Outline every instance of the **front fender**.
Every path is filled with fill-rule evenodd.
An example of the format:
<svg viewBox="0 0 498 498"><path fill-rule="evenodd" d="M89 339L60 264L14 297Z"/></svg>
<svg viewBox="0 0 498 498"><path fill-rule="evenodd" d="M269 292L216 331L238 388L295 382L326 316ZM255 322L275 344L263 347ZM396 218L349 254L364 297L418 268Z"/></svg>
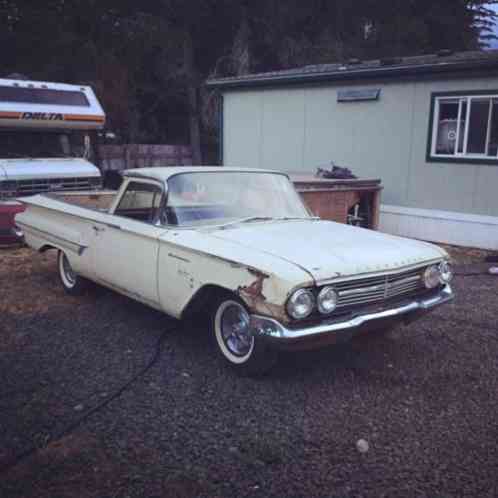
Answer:
<svg viewBox="0 0 498 498"><path fill-rule="evenodd" d="M251 312L274 318L284 323L289 322L285 310L285 304L290 293L294 290L296 283L285 279L276 274L263 271L244 264L209 254L166 243L161 243L159 252L158 269L158 282L160 303L165 312L180 319L192 301L206 287L219 288L233 293L240 297Z"/></svg>

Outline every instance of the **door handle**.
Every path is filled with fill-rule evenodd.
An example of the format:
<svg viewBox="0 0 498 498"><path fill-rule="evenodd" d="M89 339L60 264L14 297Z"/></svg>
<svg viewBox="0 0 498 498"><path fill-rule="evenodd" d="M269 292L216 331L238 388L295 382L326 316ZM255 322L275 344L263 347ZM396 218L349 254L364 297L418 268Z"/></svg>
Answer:
<svg viewBox="0 0 498 498"><path fill-rule="evenodd" d="M96 234L100 232L106 231L105 230L105 228L96 226L92 226L92 227Z"/></svg>

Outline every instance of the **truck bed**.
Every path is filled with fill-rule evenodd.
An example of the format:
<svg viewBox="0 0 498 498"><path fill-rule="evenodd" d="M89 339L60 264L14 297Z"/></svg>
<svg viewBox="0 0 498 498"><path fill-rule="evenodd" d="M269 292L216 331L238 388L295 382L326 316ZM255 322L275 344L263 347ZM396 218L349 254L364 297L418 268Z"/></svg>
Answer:
<svg viewBox="0 0 498 498"><path fill-rule="evenodd" d="M26 243L36 250L40 250L46 247L55 247L79 255L95 241L95 235L92 229L97 224L108 225L112 222L114 217L108 212L117 193L113 191L82 191L78 192L62 192L46 194L39 194L24 198L22 201L27 210L16 216L16 223L23 233ZM70 261L78 272L79 259Z"/></svg>
<svg viewBox="0 0 498 498"><path fill-rule="evenodd" d="M48 194L37 194L67 203L76 206L104 212L108 210L118 191L106 190L93 191L85 190L86 191L59 192L55 192ZM16 228L15 219L16 215L23 212L25 208L25 204L29 204L29 200L32 196L0 202L0 247L22 242L22 238Z"/></svg>
<svg viewBox="0 0 498 498"><path fill-rule="evenodd" d="M87 208L103 211L107 211L115 197L118 191L108 190L102 190L100 191L88 191L66 192L57 192L48 194L50 197L75 205Z"/></svg>

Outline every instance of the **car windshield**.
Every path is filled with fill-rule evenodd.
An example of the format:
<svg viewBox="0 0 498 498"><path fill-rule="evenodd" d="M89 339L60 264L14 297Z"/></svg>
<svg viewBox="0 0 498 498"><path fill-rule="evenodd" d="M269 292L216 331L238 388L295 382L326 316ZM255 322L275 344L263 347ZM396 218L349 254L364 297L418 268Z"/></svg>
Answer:
<svg viewBox="0 0 498 498"><path fill-rule="evenodd" d="M168 179L168 200L166 210L166 217L169 224L182 226L217 225L280 219L310 218L309 213L288 178L284 174L259 172L204 172L182 173Z"/></svg>
<svg viewBox="0 0 498 498"><path fill-rule="evenodd" d="M10 130L0 131L0 158L45 158L68 157L84 157L91 159L93 155L90 138L88 134L82 131L60 132L48 132L17 130L13 131Z"/></svg>

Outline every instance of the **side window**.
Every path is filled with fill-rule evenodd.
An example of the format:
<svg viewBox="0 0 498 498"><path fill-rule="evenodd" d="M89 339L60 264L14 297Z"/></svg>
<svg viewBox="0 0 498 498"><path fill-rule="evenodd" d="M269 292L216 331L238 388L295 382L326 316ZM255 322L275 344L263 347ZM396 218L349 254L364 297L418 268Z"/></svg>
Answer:
<svg viewBox="0 0 498 498"><path fill-rule="evenodd" d="M159 218L161 208L162 190L159 186L149 183L133 181L129 183L115 211L115 214L121 216L145 222L152 223L156 222Z"/></svg>

